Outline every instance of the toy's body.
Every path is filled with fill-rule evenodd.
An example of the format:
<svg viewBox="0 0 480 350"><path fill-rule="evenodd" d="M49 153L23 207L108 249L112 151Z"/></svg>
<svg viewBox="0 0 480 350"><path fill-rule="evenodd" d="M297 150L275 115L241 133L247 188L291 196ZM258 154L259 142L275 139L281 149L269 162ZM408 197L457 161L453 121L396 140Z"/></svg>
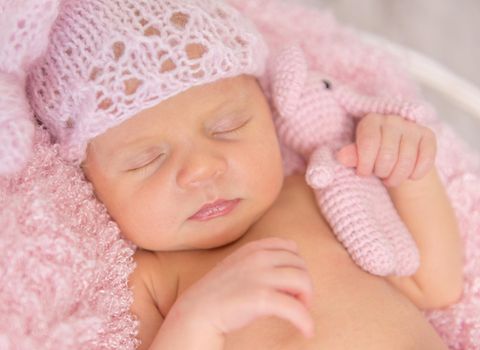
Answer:
<svg viewBox="0 0 480 350"><path fill-rule="evenodd" d="M318 72L308 71L306 61L301 49L295 45L281 51L271 68L272 80L272 95L275 107L275 121L278 133L283 142L307 161L306 181L313 188L320 208L335 234L357 264L370 273L378 275L412 275L419 266L419 255L414 240L400 218L382 182L376 176L362 177L356 175L355 170L344 166L335 160L335 154L341 147L354 142L355 118L360 118L369 113L394 114L415 121L419 115L428 112L421 106L406 103L402 101L379 99L368 96L361 96L343 86L333 84Z"/></svg>

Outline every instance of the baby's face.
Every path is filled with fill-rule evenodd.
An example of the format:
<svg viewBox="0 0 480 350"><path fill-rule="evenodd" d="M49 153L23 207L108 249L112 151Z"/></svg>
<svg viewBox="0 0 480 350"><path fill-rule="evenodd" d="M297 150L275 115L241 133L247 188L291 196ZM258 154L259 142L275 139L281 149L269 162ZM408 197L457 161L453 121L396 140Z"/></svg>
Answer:
<svg viewBox="0 0 480 350"><path fill-rule="evenodd" d="M212 248L226 244L242 236L250 226L262 216L275 200L283 184L283 174L280 150L269 106L258 83L254 77L243 75L191 88L164 101L152 108L144 110L126 121L91 140L83 167L86 177L92 182L97 196L105 205L109 213L119 226L124 236L142 248L156 251ZM240 200L232 211L224 215L201 220L192 217L203 205L219 200Z"/></svg>

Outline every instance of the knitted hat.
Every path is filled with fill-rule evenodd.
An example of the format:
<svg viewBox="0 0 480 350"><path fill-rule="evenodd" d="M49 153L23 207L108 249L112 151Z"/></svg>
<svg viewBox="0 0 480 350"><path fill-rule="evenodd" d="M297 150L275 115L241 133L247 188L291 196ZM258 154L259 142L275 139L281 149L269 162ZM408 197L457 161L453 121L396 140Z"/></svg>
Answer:
<svg viewBox="0 0 480 350"><path fill-rule="evenodd" d="M89 140L124 121L142 110L153 106L170 97L195 86L242 74L249 74L259 77L264 73L268 51L267 45L251 21L241 15L236 9L218 0L65 0L61 4L60 12L51 30L48 48L45 53L28 71L26 83L26 92L32 108L37 117L48 129L60 146L60 153L63 158L77 165L83 161L87 144Z"/></svg>

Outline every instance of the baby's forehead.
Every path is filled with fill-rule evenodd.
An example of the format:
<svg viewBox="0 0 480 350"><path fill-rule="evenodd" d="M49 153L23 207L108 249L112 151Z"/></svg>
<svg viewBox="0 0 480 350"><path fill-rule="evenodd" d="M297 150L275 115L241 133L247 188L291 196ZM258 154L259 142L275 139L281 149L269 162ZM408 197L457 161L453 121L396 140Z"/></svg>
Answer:
<svg viewBox="0 0 480 350"><path fill-rule="evenodd" d="M160 132L165 133L175 133L179 127L194 128L201 121L206 123L205 127L210 127L222 117L228 116L228 112L235 112L248 107L252 94L252 89L257 88L255 77L245 75L193 87L186 91L161 102L151 107L142 109L120 124L95 137L90 143L92 149L107 149L106 154L121 150L133 148L148 142L152 138Z"/></svg>
<svg viewBox="0 0 480 350"><path fill-rule="evenodd" d="M255 77L246 76L242 75L234 78L224 79L207 84L195 86L154 106L152 111L144 110L141 113L145 114L156 113L161 116L167 123L170 118L174 121L179 118L186 123L193 123L202 118L213 116L223 111L233 107L243 106L248 103L255 95L254 89L258 89Z"/></svg>

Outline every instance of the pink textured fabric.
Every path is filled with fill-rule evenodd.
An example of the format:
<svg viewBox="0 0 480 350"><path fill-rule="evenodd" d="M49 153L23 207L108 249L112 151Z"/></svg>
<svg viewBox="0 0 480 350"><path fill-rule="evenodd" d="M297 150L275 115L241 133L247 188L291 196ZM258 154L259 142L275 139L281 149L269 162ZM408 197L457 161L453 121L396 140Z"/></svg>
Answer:
<svg viewBox="0 0 480 350"><path fill-rule="evenodd" d="M354 141L355 118L360 118L369 113L378 113L384 115L399 115L411 121L433 119L433 116L425 113L428 109L405 101L382 98L358 94L346 86L339 85L327 79L322 72L309 70L303 50L296 45L291 45L272 55L273 62L269 63L269 74L271 80L272 97L275 108L275 121L278 134L283 143L303 157L307 161L306 181L314 190L319 206L338 239L345 247L355 262L368 272L378 275L412 275L419 268L419 254L412 236L400 218L391 200L385 187L376 176L363 177L357 176L354 169L345 167L335 159L336 152L344 146Z"/></svg>
<svg viewBox="0 0 480 350"><path fill-rule="evenodd" d="M64 163L59 155L59 144L52 145L47 131L37 126L33 156L25 169L10 179L0 178L0 296L0 350L30 349L46 349L50 350L67 349L135 349L138 342L135 338L137 324L128 310L134 297L127 287L127 280L134 267L133 256L135 246L121 239L118 227L110 218L104 206L96 200L90 183L86 182L80 169Z"/></svg>
<svg viewBox="0 0 480 350"><path fill-rule="evenodd" d="M91 186L82 178L78 168L64 164L60 158L58 145L52 145L37 131L38 140L35 146L35 157L24 171L10 180L0 177L0 205L5 209L0 212L0 280L0 349L133 349L136 343L134 337L135 322L126 310L132 300L125 281L133 266L131 258L134 249L119 237L116 225L108 219L104 208L93 196ZM235 6L252 18L273 50L291 42L300 42L311 68L320 70L336 81L347 83L361 93L386 96L400 96L409 100L418 98L415 87L388 55L359 41L353 33L338 25L330 14L306 8L294 3L283 3L278 0L230 0ZM459 303L447 309L426 313L427 317L452 349L464 350L480 349L480 219L478 212L480 205L480 165L478 154L474 154L448 126L438 120L430 124L436 131L439 142L437 164L460 221L466 255L464 296ZM286 146L282 145L285 174L305 170L305 165L301 157Z"/></svg>
<svg viewBox="0 0 480 350"><path fill-rule="evenodd" d="M263 75L268 50L265 43L250 21L224 2L213 0L164 0L160 1L114 0L69 0L64 2L52 29L50 41L47 51L27 73L27 94L37 117L44 123L60 145L61 156L77 165L83 161L87 144L90 139L119 124L141 110L152 106L191 87L244 73L256 76Z"/></svg>
<svg viewBox="0 0 480 350"><path fill-rule="evenodd" d="M0 145L0 176L12 174L19 171L27 162L31 152L34 128L33 121L33 113L27 101L25 90L25 77L26 73L36 59L43 54L47 46L50 27L58 12L59 0L44 1L36 0L18 0L14 1L0 0Z"/></svg>

